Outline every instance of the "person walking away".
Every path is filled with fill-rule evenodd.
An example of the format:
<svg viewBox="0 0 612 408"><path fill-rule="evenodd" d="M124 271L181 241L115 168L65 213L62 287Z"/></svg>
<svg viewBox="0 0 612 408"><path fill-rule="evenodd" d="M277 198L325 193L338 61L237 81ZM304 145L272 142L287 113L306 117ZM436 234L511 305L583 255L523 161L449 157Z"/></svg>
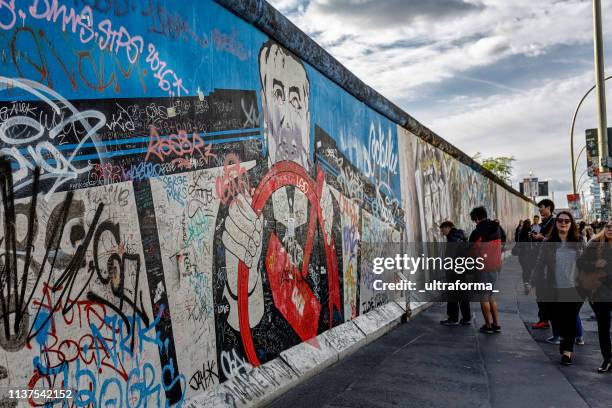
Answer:
<svg viewBox="0 0 612 408"><path fill-rule="evenodd" d="M518 224L515 230L515 233L514 238L515 242L519 242L519 236L520 232L523 227L524 220L519 220Z"/></svg>
<svg viewBox="0 0 612 408"><path fill-rule="evenodd" d="M577 271L577 260L582 253L584 244L580 239L577 226L571 213L567 211L562 211L555 217L554 224L549 235L541 246L531 279L535 283L545 272L550 278L545 280L552 285L553 290L549 292L552 296L541 299L549 304L552 317L553 330L559 333L560 339L561 364L566 365L573 364L574 345L578 336L579 313L583 303L576 286Z"/></svg>
<svg viewBox="0 0 612 408"><path fill-rule="evenodd" d="M531 235L531 221L527 219L522 222L522 227L518 235L516 242L518 259L522 270L522 279L525 290L528 294L530 286L529 281L534 262L533 257L533 251Z"/></svg>
<svg viewBox="0 0 612 408"><path fill-rule="evenodd" d="M469 238L469 255L475 259L480 258L484 260L484 266L478 273L481 282L490 284L494 288L501 265L502 231L498 224L488 218L485 207L476 207L470 213L470 219L477 224ZM480 301L481 310L485 324L479 330L488 334L501 332L498 309L492 290L482 293Z"/></svg>
<svg viewBox="0 0 612 408"><path fill-rule="evenodd" d="M439 323L446 326L467 325L471 324L471 318L470 303L467 294L459 292L455 294L449 294L447 305L447 319ZM462 248L467 239L463 230L457 229L451 221L445 221L439 225L441 233L451 245L447 246L447 251L444 257L455 257L464 255ZM446 282L453 282L457 280L463 280L465 274L457 274L453 271L447 271ZM461 310L461 319L459 322L459 310Z"/></svg>
<svg viewBox="0 0 612 408"><path fill-rule="evenodd" d="M597 322L600 351L604 359L597 372L604 373L611 370L612 346L610 335L610 321L612 306L612 218L605 225L603 231L594 236L577 262L579 270L578 283L579 289L590 299L590 304L594 311Z"/></svg>
<svg viewBox="0 0 612 408"><path fill-rule="evenodd" d="M553 212L555 208L554 202L548 199L543 199L538 204L538 208L541 219L538 230L532 233L531 239L535 243L534 248L535 250L534 257L537 258L540 247L539 243L543 242L545 238L550 232L554 225L554 221ZM547 296L545 292L551 287L550 282L544 281L536 281L535 286L536 299L538 307L538 321L532 325L532 329L548 329L551 316L549 309L549 302L544 302L540 300ZM553 275L541 277L547 279Z"/></svg>

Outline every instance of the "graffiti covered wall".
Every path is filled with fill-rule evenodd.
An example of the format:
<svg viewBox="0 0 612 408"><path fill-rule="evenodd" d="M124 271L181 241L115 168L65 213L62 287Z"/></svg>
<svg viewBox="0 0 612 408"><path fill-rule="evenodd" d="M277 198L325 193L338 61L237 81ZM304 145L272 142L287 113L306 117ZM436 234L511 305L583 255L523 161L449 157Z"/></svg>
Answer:
<svg viewBox="0 0 612 408"><path fill-rule="evenodd" d="M0 386L6 388L71 389L73 406L180 406L186 399L253 367L276 358L280 352L391 300L371 289L371 261L377 255L361 249L360 242L410 242L439 239L437 225L447 218L470 230L468 210L482 204L507 225L528 214L530 204L370 108L278 43L212 1L118 0L0 0L0 182L2 190L0 252ZM44 403L32 397L28 402L33 407Z"/></svg>

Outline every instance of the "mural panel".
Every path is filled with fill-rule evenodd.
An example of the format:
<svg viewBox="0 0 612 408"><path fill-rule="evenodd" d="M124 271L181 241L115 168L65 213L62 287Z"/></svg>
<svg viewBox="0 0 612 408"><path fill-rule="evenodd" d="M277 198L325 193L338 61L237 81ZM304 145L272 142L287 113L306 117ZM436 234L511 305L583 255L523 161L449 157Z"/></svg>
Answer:
<svg viewBox="0 0 612 408"><path fill-rule="evenodd" d="M190 397L279 356L281 352L393 299L372 290L372 259L380 254L363 244L386 242L409 243L440 240L437 224L450 218L469 231L469 209L482 204L505 223L529 215L527 203L374 111L267 36L212 1L167 1L0 0L0 156L0 317L0 387L72 390L74 406L180 406Z"/></svg>

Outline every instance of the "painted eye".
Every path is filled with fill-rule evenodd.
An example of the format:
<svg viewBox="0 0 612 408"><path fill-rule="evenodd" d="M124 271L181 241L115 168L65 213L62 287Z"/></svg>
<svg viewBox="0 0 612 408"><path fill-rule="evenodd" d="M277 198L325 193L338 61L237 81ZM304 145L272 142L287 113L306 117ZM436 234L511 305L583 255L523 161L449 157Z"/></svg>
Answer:
<svg viewBox="0 0 612 408"><path fill-rule="evenodd" d="M291 104L295 109L300 110L302 108L299 99L296 97L292 97L290 101Z"/></svg>
<svg viewBox="0 0 612 408"><path fill-rule="evenodd" d="M284 97L282 89L279 88L275 88L273 92L274 98L278 100L284 100Z"/></svg>

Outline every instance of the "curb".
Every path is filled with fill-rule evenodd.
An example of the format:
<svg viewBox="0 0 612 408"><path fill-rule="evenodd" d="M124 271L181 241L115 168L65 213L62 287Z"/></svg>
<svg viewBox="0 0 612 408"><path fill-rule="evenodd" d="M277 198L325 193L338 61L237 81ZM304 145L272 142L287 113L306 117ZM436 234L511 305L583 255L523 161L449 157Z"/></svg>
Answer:
<svg viewBox="0 0 612 408"><path fill-rule="evenodd" d="M281 352L279 357L249 371L239 374L210 390L186 400L186 406L190 408L259 407L266 405L284 393L307 380L393 329L403 322L409 320L433 304L431 302L419 305L416 309L407 308L404 299L392 301L354 319L333 328L314 338Z"/></svg>

